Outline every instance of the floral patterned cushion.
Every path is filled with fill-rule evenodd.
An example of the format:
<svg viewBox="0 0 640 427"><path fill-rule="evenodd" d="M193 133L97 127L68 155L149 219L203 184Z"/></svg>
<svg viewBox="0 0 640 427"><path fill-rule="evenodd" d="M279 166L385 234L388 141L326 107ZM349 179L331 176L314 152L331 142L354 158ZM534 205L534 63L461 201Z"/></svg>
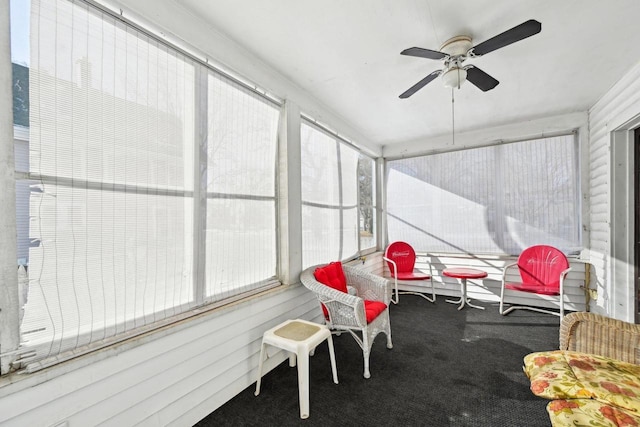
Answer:
<svg viewBox="0 0 640 427"><path fill-rule="evenodd" d="M568 351L547 352L533 353L525 356L525 372L530 378L532 392L539 396L551 399L569 399L592 398L604 403L614 405L640 415L640 365L628 363L604 357Z"/></svg>
<svg viewBox="0 0 640 427"><path fill-rule="evenodd" d="M570 426L616 427L621 427L640 426L640 415L609 404L604 403L591 399L570 399L568 400L553 400L547 404L547 410L553 427Z"/></svg>
<svg viewBox="0 0 640 427"><path fill-rule="evenodd" d="M549 399L589 398L593 396L577 379L571 367L568 363L563 352L559 351L552 351L548 352L542 352L532 353L524 357L524 371L529 378L531 383L530 387L532 392L538 396Z"/></svg>

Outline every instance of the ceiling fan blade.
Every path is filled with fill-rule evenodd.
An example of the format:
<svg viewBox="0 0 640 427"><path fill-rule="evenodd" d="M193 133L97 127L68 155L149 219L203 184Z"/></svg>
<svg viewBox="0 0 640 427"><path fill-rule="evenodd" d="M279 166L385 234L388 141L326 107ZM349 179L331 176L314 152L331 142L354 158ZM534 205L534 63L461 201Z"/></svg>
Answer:
<svg viewBox="0 0 640 427"><path fill-rule="evenodd" d="M399 96L402 100L409 97L422 88L437 77L437 76L441 74L442 70L437 70L428 75L410 88Z"/></svg>
<svg viewBox="0 0 640 427"><path fill-rule="evenodd" d="M472 51L474 55L479 56L483 55L534 35L541 31L541 23L533 19L525 22L481 43L473 48Z"/></svg>
<svg viewBox="0 0 640 427"><path fill-rule="evenodd" d="M417 47L414 47L403 50L400 54L405 55L419 57L438 60L447 57L448 55L442 52L426 49Z"/></svg>
<svg viewBox="0 0 640 427"><path fill-rule="evenodd" d="M492 89L499 84L499 81L480 69L474 66L470 66L472 67L466 69L467 73L467 80L469 81L483 91L487 91Z"/></svg>

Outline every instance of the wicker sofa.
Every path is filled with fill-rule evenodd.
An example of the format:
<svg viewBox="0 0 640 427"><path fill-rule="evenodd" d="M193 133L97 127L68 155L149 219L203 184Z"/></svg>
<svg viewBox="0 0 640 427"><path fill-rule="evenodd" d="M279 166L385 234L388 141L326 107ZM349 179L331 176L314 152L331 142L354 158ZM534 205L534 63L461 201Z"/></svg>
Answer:
<svg viewBox="0 0 640 427"><path fill-rule="evenodd" d="M597 426L640 426L640 367L638 356L640 345L640 325L633 324L591 313L579 312L569 314L562 319L560 330L560 350L532 353L524 357L524 369L531 382L531 390L536 395L550 400L546 407L553 427L582 425Z"/></svg>
<svg viewBox="0 0 640 427"><path fill-rule="evenodd" d="M563 318L560 328L560 350L567 350L598 355L636 364L640 364L640 325L630 323L587 312L575 312L567 315Z"/></svg>

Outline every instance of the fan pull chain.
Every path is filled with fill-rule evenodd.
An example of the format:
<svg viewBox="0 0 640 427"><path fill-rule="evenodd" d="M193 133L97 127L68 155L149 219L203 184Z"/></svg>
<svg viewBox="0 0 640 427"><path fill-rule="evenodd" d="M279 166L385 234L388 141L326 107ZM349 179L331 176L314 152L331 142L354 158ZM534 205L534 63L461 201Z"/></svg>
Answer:
<svg viewBox="0 0 640 427"><path fill-rule="evenodd" d="M451 88L452 110L452 145L455 145L455 123L454 104L454 88Z"/></svg>

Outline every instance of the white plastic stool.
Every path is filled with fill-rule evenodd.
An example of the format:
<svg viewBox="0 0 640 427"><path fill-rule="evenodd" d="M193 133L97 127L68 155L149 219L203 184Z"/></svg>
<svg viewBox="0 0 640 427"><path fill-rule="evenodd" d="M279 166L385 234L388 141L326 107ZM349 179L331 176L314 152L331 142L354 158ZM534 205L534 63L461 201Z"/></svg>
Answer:
<svg viewBox="0 0 640 427"><path fill-rule="evenodd" d="M317 346L326 339L328 343L334 383L338 384L337 372L332 338L330 330L325 326L299 319L286 321L264 333L262 342L255 395L259 396L265 351L267 344L288 351L289 355L290 366L295 366L297 361L300 413L300 417L304 419L309 417L309 354L313 352Z"/></svg>

